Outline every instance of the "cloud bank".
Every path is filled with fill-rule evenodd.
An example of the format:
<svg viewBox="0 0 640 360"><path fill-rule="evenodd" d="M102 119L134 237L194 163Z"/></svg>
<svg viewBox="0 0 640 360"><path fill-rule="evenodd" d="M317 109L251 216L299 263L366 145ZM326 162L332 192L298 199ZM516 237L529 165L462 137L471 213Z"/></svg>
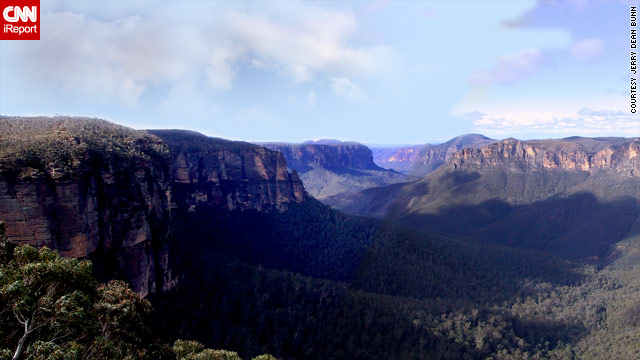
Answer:
<svg viewBox="0 0 640 360"><path fill-rule="evenodd" d="M477 111L467 113L463 116L471 121L476 130L485 133L495 135L520 134L524 133L531 134L569 134L600 135L625 133L629 136L640 136L640 129L638 120L633 114L612 110L592 110L588 108L582 108L574 114L560 115L549 113L528 113L496 114L484 113Z"/></svg>
<svg viewBox="0 0 640 360"><path fill-rule="evenodd" d="M366 76L381 70L390 50L382 45L361 46L353 42L358 26L355 16L348 11L331 10L306 3L293 2L267 6L226 3L222 6L214 2L173 2L146 8L133 5L126 12L126 7L116 14L101 14L99 8L86 7L82 13L70 11L61 5L42 14L43 32L41 41L7 45L13 61L20 64L19 71L44 86L70 93L89 94L106 101L114 99L134 105L145 93L159 89L168 89L165 96L171 96L174 87L203 86L216 91L231 90L239 76L255 71L270 72L288 79L294 83L305 82L318 78L342 78L351 79ZM352 98L355 90L345 90Z"/></svg>

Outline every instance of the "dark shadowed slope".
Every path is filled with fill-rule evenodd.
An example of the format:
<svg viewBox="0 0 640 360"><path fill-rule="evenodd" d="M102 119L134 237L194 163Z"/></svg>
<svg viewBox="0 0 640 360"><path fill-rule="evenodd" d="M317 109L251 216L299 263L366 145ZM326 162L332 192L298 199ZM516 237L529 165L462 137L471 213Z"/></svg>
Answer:
<svg viewBox="0 0 640 360"><path fill-rule="evenodd" d="M582 138L569 138L558 140L538 140L524 142L510 139L479 149L464 149L454 154L446 165L419 181L376 189L371 189L349 196L338 196L327 199L327 203L348 212L387 218L422 229L462 235L472 239L508 245L553 251L566 256L579 258L602 257L614 243L628 235L639 215L640 183L638 176L640 167L638 152L640 141L633 139L609 138L590 139Z"/></svg>

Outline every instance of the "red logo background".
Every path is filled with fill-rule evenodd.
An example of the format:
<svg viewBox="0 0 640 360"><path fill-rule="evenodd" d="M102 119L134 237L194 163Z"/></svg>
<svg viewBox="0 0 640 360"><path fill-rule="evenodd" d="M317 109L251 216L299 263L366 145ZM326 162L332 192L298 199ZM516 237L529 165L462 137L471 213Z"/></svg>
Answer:
<svg viewBox="0 0 640 360"><path fill-rule="evenodd" d="M40 40L40 34L41 30L40 25L40 0L0 0L0 40ZM37 8L37 18L35 22L29 20L25 21L18 20L17 22L12 22L6 21L3 15L5 9L10 6L19 7L22 9L25 6L29 7L36 6ZM21 34L8 31L7 25L11 25L13 27L30 27L33 31L33 26L35 25L36 32L31 31L30 33L24 32ZM15 15L12 11L9 15Z"/></svg>

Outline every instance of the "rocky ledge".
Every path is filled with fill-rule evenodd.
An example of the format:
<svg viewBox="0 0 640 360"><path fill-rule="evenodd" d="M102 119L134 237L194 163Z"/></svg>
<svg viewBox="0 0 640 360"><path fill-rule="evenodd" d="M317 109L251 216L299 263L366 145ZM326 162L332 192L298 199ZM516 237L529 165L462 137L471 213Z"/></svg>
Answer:
<svg viewBox="0 0 640 360"><path fill-rule="evenodd" d="M557 140L542 140L524 141L511 138L477 149L463 149L453 154L448 164L453 169L487 169L499 167L505 167L511 171L535 171L551 169L592 172L603 171L613 171L625 176L636 177L640 176L640 139L610 138L596 139L582 138L572 138Z"/></svg>

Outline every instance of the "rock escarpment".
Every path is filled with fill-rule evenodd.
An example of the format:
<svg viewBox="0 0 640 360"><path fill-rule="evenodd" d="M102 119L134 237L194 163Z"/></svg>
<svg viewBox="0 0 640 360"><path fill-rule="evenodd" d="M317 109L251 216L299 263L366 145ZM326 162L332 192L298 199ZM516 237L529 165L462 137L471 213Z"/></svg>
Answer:
<svg viewBox="0 0 640 360"><path fill-rule="evenodd" d="M173 288L178 280L175 270L176 259L171 250L173 210L184 208L188 210L201 203L227 210L255 209L261 211L284 210L288 203L305 201L303 183L294 175L287 172L286 162L281 154L250 144L213 139L192 132L179 132L181 143L178 147L169 132L163 132L170 145L148 132L134 130L97 119L61 118L0 118L0 219L7 222L7 236L14 242L48 247L58 250L63 256L89 258L94 262L98 275L107 278L124 278L141 296Z"/></svg>
<svg viewBox="0 0 640 360"><path fill-rule="evenodd" d="M406 176L397 172L381 168L374 163L371 150L362 144L351 142L342 142L335 140L321 140L316 142L309 141L302 144L264 143L265 147L283 154L289 167L293 170L298 172L306 190L315 197L321 200L329 196L344 193L353 193L367 188L383 186L408 180Z"/></svg>
<svg viewBox="0 0 640 360"><path fill-rule="evenodd" d="M442 165L458 151L465 148L469 148L476 149L495 142L494 140L479 134L468 134L456 137L444 143L435 145L430 144L415 146L393 148L387 149L379 148L374 151L376 164L386 168L393 169L414 176L423 176L431 172Z"/></svg>
<svg viewBox="0 0 640 360"><path fill-rule="evenodd" d="M328 141L312 142L309 141L302 144L272 143L264 143L263 145L268 148L282 153L285 157L290 168L301 172L305 172L320 167L328 169L352 169L383 170L374 163L372 154L370 149L361 144L353 142L326 142Z"/></svg>
<svg viewBox="0 0 640 360"><path fill-rule="evenodd" d="M282 154L253 144L211 138L195 132L175 130L150 130L149 132L158 136L168 145L171 152L171 176L174 193L171 203L175 207L186 207L192 212L199 203L219 207L226 207L228 211L254 209L261 211L283 210L292 202L299 203L305 200L305 189L295 170L290 173L287 170L287 162Z"/></svg>
<svg viewBox="0 0 640 360"><path fill-rule="evenodd" d="M414 145L412 146L390 147L383 147L375 146L371 148L373 154L374 162L379 166L387 169L391 169L403 173L408 173L414 163L418 158L421 150L426 146L424 145Z"/></svg>
<svg viewBox="0 0 640 360"><path fill-rule="evenodd" d="M570 171L583 171L592 173L604 171L612 171L624 176L640 177L640 139L615 139L590 146L575 139L523 141L510 138L479 149L464 149L454 153L448 165L454 169L483 169L500 168L514 172L521 171L537 171L555 169Z"/></svg>
<svg viewBox="0 0 640 360"><path fill-rule="evenodd" d="M171 217L167 202L169 153L165 145L150 135L98 120L74 119L19 118L15 119L0 119L1 136L0 171L0 219L7 221L7 237L14 242L57 249L63 256L91 258L101 273L108 277L125 278L142 296L172 283L167 250L163 242L157 241L167 233Z"/></svg>

